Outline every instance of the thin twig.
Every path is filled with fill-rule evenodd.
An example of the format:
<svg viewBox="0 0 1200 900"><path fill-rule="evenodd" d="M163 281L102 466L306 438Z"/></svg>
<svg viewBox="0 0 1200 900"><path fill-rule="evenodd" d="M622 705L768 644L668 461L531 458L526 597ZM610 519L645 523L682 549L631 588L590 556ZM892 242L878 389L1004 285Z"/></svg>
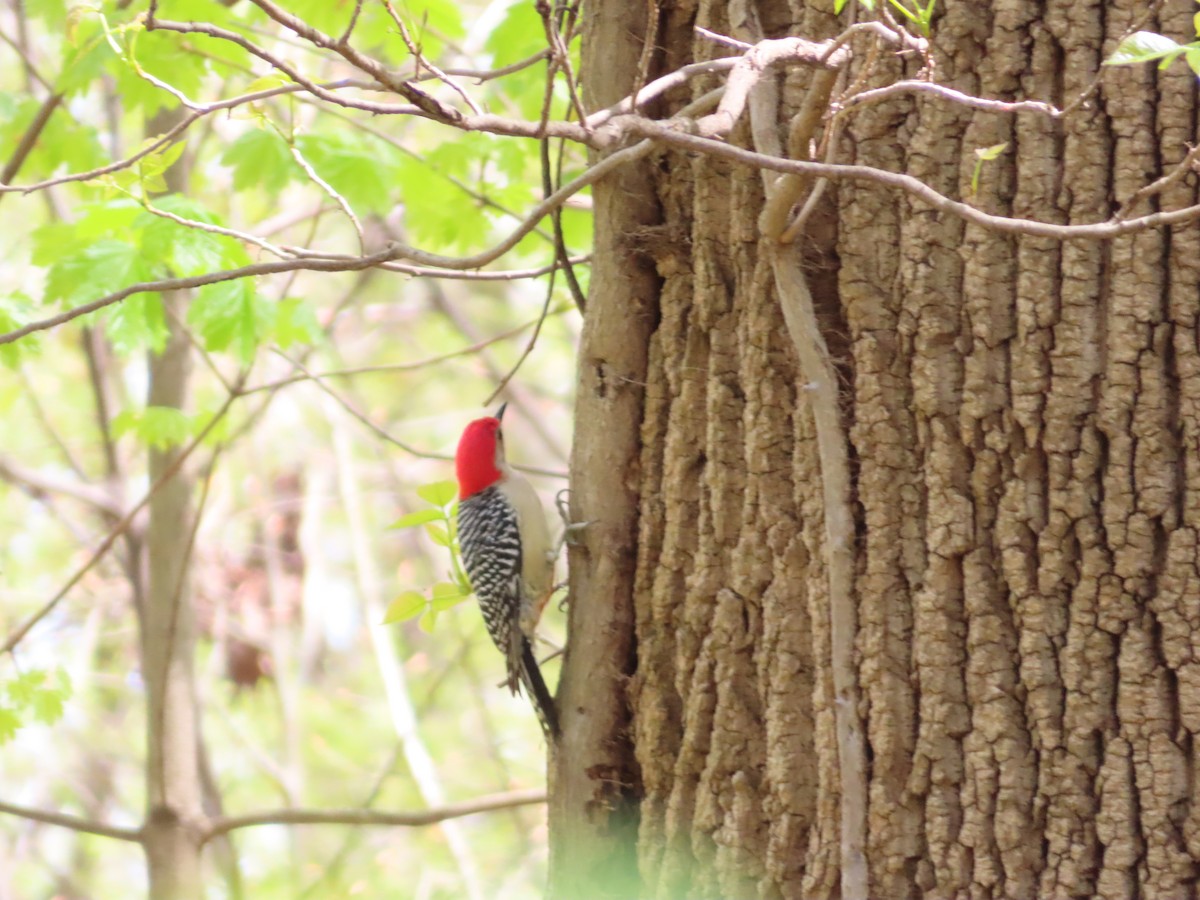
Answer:
<svg viewBox="0 0 1200 900"><path fill-rule="evenodd" d="M37 470L28 468L0 456L0 479L22 486L35 496L60 495L79 501L108 516L120 516L120 511L107 490L92 485L48 475Z"/></svg>
<svg viewBox="0 0 1200 900"><path fill-rule="evenodd" d="M480 813L528 805L542 804L546 802L546 791L537 789L491 795L468 801L412 812L388 812L371 809L331 809L327 810L283 809L233 816L222 816L213 820L203 834L203 842L238 829L266 825L293 825L326 824L364 826L397 826L418 827Z"/></svg>
<svg viewBox="0 0 1200 900"><path fill-rule="evenodd" d="M141 830L137 829L109 825L77 816L32 808L0 801L0 813L11 815L80 832L131 842L139 843L142 839Z"/></svg>
<svg viewBox="0 0 1200 900"><path fill-rule="evenodd" d="M874 103L892 96L911 93L926 93L965 107L1000 113L1033 113L1061 119L1063 111L1048 103L1030 100L1016 101L1003 101L973 96L946 86L926 81L906 80L855 94L840 102L840 111L847 111L864 104Z"/></svg>
<svg viewBox="0 0 1200 900"><path fill-rule="evenodd" d="M12 652L29 631L48 615L81 579L100 561L115 542L129 527L134 519L169 479L175 475L193 452L224 417L238 394L230 394L202 430L171 462L140 499L112 528L101 543L54 596L13 631L0 646L0 654Z"/></svg>
<svg viewBox="0 0 1200 900"><path fill-rule="evenodd" d="M241 394L246 395L266 391L274 391L294 384L312 380L354 376L364 374L405 372L423 369L450 360L476 354L484 348L516 336L542 321L541 316L502 333L459 350L409 363L376 365L297 375L245 389ZM551 311L548 315L558 315L565 309ZM0 474L3 474L3 463L0 461Z"/></svg>
<svg viewBox="0 0 1200 900"><path fill-rule="evenodd" d="M424 56L420 48L410 35L407 28L389 0L384 0L385 8L397 26L402 39L409 51L417 61L418 65L427 69L435 78L443 83L458 95L475 114L479 114L483 112L462 87L452 80L449 75Z"/></svg>
<svg viewBox="0 0 1200 900"><path fill-rule="evenodd" d="M489 250L466 257L446 257L397 244L370 256L306 256L298 259L267 262L201 275L138 283L80 306L0 335L0 345L10 343L27 335L54 327L122 300L134 294L195 287L248 277L298 270L329 271L357 271L400 259L409 259L431 266L460 271L481 268L502 256L523 239L549 211L558 207L571 196L627 162L648 154L653 148L653 142L644 141L612 154L535 206L530 215L506 238Z"/></svg>
<svg viewBox="0 0 1200 900"><path fill-rule="evenodd" d="M84 172L68 174L25 185L0 184L0 193L19 193L28 194L66 183L92 180L130 167L142 159L168 145L198 120L219 111L226 110L279 95L304 92L308 89L302 84L289 84L251 93L201 106L169 130L127 158ZM366 83L351 79L323 84L324 89L333 90L349 87L362 87Z"/></svg>
<svg viewBox="0 0 1200 900"><path fill-rule="evenodd" d="M64 96L60 93L54 93L45 100L23 134L10 158L0 173L0 184L9 185L28 157L54 112L62 102ZM0 193L1 201L4 193Z"/></svg>

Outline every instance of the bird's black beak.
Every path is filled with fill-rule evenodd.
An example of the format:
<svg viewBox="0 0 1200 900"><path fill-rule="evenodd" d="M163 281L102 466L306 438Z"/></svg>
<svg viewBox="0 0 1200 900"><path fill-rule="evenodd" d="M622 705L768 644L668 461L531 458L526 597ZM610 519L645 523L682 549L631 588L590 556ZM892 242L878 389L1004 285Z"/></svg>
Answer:
<svg viewBox="0 0 1200 900"><path fill-rule="evenodd" d="M502 420L505 411L507 406L507 402L504 402L498 409L494 417L498 420Z"/></svg>

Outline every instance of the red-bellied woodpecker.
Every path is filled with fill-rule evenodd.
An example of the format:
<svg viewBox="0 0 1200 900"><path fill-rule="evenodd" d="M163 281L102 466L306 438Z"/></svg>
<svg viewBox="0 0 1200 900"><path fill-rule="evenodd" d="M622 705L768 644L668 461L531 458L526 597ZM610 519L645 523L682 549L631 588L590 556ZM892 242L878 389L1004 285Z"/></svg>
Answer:
<svg viewBox="0 0 1200 900"><path fill-rule="evenodd" d="M457 447L456 466L459 485L458 536L464 565L492 640L506 657L508 686L515 694L520 683L531 699L545 732L553 739L559 733L555 703L541 675L533 650L534 630L542 607L553 591L554 553L544 512L533 486L506 463L501 421L506 406L501 406L495 417L483 417L468 424Z"/></svg>

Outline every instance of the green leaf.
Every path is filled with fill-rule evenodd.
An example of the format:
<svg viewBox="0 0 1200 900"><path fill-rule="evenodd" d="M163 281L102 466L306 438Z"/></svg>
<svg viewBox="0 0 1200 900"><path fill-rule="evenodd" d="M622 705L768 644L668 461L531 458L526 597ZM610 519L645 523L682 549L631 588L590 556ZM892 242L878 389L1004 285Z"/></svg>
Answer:
<svg viewBox="0 0 1200 900"><path fill-rule="evenodd" d="M194 414L190 420L190 433L198 435L204 432L214 418L220 415L220 419L207 432L204 439L205 445L214 446L226 442L229 438L232 430L230 418L222 414L219 409L212 409Z"/></svg>
<svg viewBox="0 0 1200 900"><path fill-rule="evenodd" d="M158 449L164 449L181 444L191 436L193 424L186 414L177 408L150 406L140 411L126 410L116 416L113 421L113 432L119 437L133 433L142 444Z"/></svg>
<svg viewBox="0 0 1200 900"><path fill-rule="evenodd" d="M1168 37L1153 32L1139 31L1122 41L1110 58L1105 61L1105 65L1127 65L1141 63L1180 53L1180 45Z"/></svg>
<svg viewBox="0 0 1200 900"><path fill-rule="evenodd" d="M64 702L69 698L71 691L70 680L62 669L57 671L54 683L49 683L47 673L43 670L31 670L20 675L8 682L6 688L9 698L17 709L30 708L36 720L46 724L52 724L61 718Z"/></svg>
<svg viewBox="0 0 1200 900"><path fill-rule="evenodd" d="M251 94L286 86L293 82L286 75L274 70L272 72L254 80L247 85L242 89L242 93L247 94Z"/></svg>
<svg viewBox="0 0 1200 900"><path fill-rule="evenodd" d="M435 506L444 507L455 500L458 491L457 482L450 480L444 480L417 487L417 493L420 498Z"/></svg>
<svg viewBox="0 0 1200 900"><path fill-rule="evenodd" d="M81 252L90 245L104 238L134 243L136 236L131 226L143 212L139 204L130 198L123 197L100 203L82 205L74 222L70 224L55 223L42 226L33 232L32 260L35 265L49 267L65 257Z"/></svg>
<svg viewBox="0 0 1200 900"><path fill-rule="evenodd" d="M104 69L105 64L115 59L112 49L105 37L99 19L93 11L81 6L74 6L67 15L66 34L69 45L59 74L55 81L56 92L72 95L88 90Z"/></svg>
<svg viewBox="0 0 1200 900"><path fill-rule="evenodd" d="M0 333L9 333L27 325L34 319L32 301L21 292L15 292L5 297L0 297ZM22 359L40 350L38 335L31 334L14 342L0 346L0 362L9 367L14 367L20 363Z"/></svg>
<svg viewBox="0 0 1200 900"><path fill-rule="evenodd" d="M421 616L418 623L421 630L428 634L432 634L439 614L434 609L429 609L425 614Z"/></svg>
<svg viewBox="0 0 1200 900"><path fill-rule="evenodd" d="M423 613L427 607L426 597L419 592L411 590L401 594L389 604L382 624L389 624L409 620Z"/></svg>
<svg viewBox="0 0 1200 900"><path fill-rule="evenodd" d="M73 171L85 171L109 161L100 143L95 128L77 121L64 107L54 112L44 124L38 139L27 156L20 172L21 181L35 181L48 177L63 167ZM6 94L0 100L0 146L12 147L17 145L44 104L31 97Z"/></svg>
<svg viewBox="0 0 1200 900"><path fill-rule="evenodd" d="M163 32L149 32L135 31L125 36L124 45L125 56L123 60L115 57L110 69L115 76L123 108L141 108L148 118L164 108L179 107L179 100L169 92L145 79L138 72L139 68L174 88L189 98L195 98L207 73L207 65L204 57L195 52L188 52L192 44L182 36Z"/></svg>
<svg viewBox="0 0 1200 900"><path fill-rule="evenodd" d="M67 14L67 7L66 0L25 0L23 8L27 14L41 19L48 23L60 24Z"/></svg>
<svg viewBox="0 0 1200 900"><path fill-rule="evenodd" d="M251 262L243 246L234 238L209 232L193 226L181 224L167 218L145 211L134 224L141 229L141 245L144 258L167 262L175 274L182 276L195 275L228 268L238 268ZM222 225L220 219L199 203L177 194L154 198L153 207L186 219L208 225Z"/></svg>
<svg viewBox="0 0 1200 900"><path fill-rule="evenodd" d="M425 527L431 538L438 544L445 547L451 547L451 542L445 527L437 524L427 524Z"/></svg>
<svg viewBox="0 0 1200 900"><path fill-rule="evenodd" d="M115 349L123 355L145 348L157 353L164 348L168 334L161 298L158 293L138 293L110 307L103 315L106 326L105 330Z"/></svg>
<svg viewBox="0 0 1200 900"><path fill-rule="evenodd" d="M57 301L68 307L75 307L119 291L137 283L154 280L154 275L136 245L117 239L102 239L80 250L60 255L50 268L45 284L44 302L51 303ZM162 348L166 333L160 299L157 293L138 293L130 296L97 314L107 322L107 331L116 348L122 353L147 346L156 350Z"/></svg>
<svg viewBox="0 0 1200 900"><path fill-rule="evenodd" d="M391 529L404 529L416 527L435 521L440 521L443 517L442 511L435 509L424 509L403 516L387 527Z"/></svg>
<svg viewBox="0 0 1200 900"><path fill-rule="evenodd" d="M1005 142L1000 144L991 146L986 148L976 148L974 151L976 157L982 161L988 161L996 159L1008 147L1008 143Z"/></svg>
<svg viewBox="0 0 1200 900"><path fill-rule="evenodd" d="M305 159L321 177L354 208L379 213L387 213L399 197L396 182L397 151L380 140L354 132L350 133L301 135L295 143Z"/></svg>
<svg viewBox="0 0 1200 900"><path fill-rule="evenodd" d="M311 304L301 299L286 298L277 303L272 338L281 349L287 349L296 344L316 344L325 337Z"/></svg>
<svg viewBox="0 0 1200 900"><path fill-rule="evenodd" d="M255 292L253 280L237 279L201 287L188 311L187 320L201 336L207 349L211 351L231 351L243 362L250 362L273 322L274 307Z"/></svg>
<svg viewBox="0 0 1200 900"><path fill-rule="evenodd" d="M72 690L70 681L65 670L59 669L56 676L56 683L36 693L33 699L32 704L35 718L45 724L55 724L62 716L65 703L70 698Z"/></svg>
<svg viewBox="0 0 1200 900"><path fill-rule="evenodd" d="M430 607L431 611L439 613L450 609L470 596L471 592L464 592L459 585L452 583L438 583L433 586Z"/></svg>
<svg viewBox="0 0 1200 900"><path fill-rule="evenodd" d="M983 165L984 162L994 160L1008 148L1008 142L984 148L976 148L974 151L977 161L972 175L971 188L972 193L977 192Z"/></svg>
<svg viewBox="0 0 1200 900"><path fill-rule="evenodd" d="M1200 77L1200 48L1188 49L1185 54L1185 58L1189 66L1192 70L1194 74Z"/></svg>
<svg viewBox="0 0 1200 900"><path fill-rule="evenodd" d="M266 128L253 128L242 135L229 146L222 157L221 163L233 169L233 187L237 192L254 187L262 187L270 196L275 196L291 180L299 175L286 142L273 130Z"/></svg>
<svg viewBox="0 0 1200 900"><path fill-rule="evenodd" d="M4 744L13 738L21 727L22 723L20 718L16 711L0 704L0 744Z"/></svg>
<svg viewBox="0 0 1200 900"><path fill-rule="evenodd" d="M103 239L74 254L59 257L51 267L46 279L45 302L58 301L69 307L76 306L117 291L145 278L148 274L142 262L137 246L119 240Z"/></svg>

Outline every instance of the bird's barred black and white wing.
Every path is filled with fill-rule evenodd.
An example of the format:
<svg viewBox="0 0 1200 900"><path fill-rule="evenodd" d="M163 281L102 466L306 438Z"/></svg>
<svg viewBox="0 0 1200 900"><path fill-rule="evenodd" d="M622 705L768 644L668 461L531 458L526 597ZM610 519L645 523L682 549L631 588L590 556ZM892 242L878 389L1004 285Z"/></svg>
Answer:
<svg viewBox="0 0 1200 900"><path fill-rule="evenodd" d="M494 643L508 659L509 686L515 692L518 684L516 662L519 657L519 646L514 644L522 600L522 551L516 512L494 485L460 501L458 512L458 537L465 569L478 600L487 629Z"/></svg>
<svg viewBox="0 0 1200 900"><path fill-rule="evenodd" d="M479 603L486 627L493 641L505 656L507 683L514 693L522 686L532 701L544 729L551 735L557 734L558 726L553 701L541 675L530 642L518 626L525 598L522 577L522 549L517 511L494 485L460 501L458 512L458 537L465 569Z"/></svg>

